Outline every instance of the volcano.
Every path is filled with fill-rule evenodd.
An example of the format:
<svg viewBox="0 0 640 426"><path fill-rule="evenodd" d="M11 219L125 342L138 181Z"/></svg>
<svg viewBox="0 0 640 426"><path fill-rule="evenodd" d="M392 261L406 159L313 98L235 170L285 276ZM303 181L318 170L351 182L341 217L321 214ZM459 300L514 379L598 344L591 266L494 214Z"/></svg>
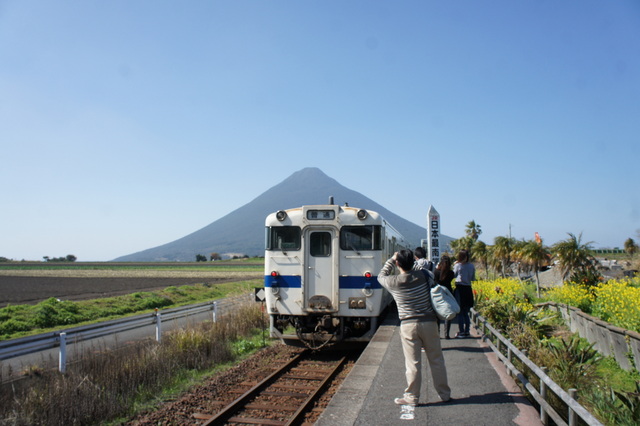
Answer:
<svg viewBox="0 0 640 426"><path fill-rule="evenodd" d="M347 203L351 206L375 211L379 213L389 222L415 247L419 246L422 239L427 237L426 229L402 218L372 200L357 192L347 188L328 176L318 168L305 168L294 173L283 181L248 203L206 226L177 240L168 243L114 259L118 262L134 262L195 261L196 255L201 254L207 257L214 252L227 257L234 255L262 256L264 252L264 222L267 215L276 211L308 205L327 204L332 196L336 204L343 204ZM442 247L447 246L451 238L441 234Z"/></svg>

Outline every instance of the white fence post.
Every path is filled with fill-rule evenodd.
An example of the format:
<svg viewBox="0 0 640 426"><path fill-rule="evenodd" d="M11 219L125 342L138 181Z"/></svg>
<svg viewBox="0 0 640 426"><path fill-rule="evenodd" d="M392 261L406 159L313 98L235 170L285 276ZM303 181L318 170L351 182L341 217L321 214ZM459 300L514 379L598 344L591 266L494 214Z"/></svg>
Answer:
<svg viewBox="0 0 640 426"><path fill-rule="evenodd" d="M161 315L157 308L156 309L156 341L159 342L161 341L161 332L162 334L161 325Z"/></svg>
<svg viewBox="0 0 640 426"><path fill-rule="evenodd" d="M543 405L544 404L540 404L540 418L541 420L544 425L548 425L548 415ZM547 387L546 383L542 380L540 380L540 394L542 399L546 401L547 401ZM541 367L541 370L546 374L549 368L545 367Z"/></svg>
<svg viewBox="0 0 640 426"><path fill-rule="evenodd" d="M569 405L569 413L568 411L569 423L568 421L569 426L573 426L577 425L577 414ZM575 401L577 398L577 389L573 388L570 388L568 392L570 397L574 399Z"/></svg>
<svg viewBox="0 0 640 426"><path fill-rule="evenodd" d="M213 322L216 323L217 321L217 302L214 301L213 304Z"/></svg>
<svg viewBox="0 0 640 426"><path fill-rule="evenodd" d="M507 345L507 359L509 364L512 365L513 365L512 360L512 353L511 346L509 345ZM514 375L511 369L508 369L508 373L510 377L513 377ZM508 339L508 342L512 344L511 339Z"/></svg>
<svg viewBox="0 0 640 426"><path fill-rule="evenodd" d="M60 342L59 347L59 372L64 374L66 371L66 333L62 331L59 335Z"/></svg>

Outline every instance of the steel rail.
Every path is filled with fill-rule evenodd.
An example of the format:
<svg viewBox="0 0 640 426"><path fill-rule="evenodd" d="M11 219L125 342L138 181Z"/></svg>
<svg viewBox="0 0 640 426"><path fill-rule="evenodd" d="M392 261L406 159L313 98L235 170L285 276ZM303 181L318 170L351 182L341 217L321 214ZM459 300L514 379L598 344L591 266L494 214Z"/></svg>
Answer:
<svg viewBox="0 0 640 426"><path fill-rule="evenodd" d="M303 357L308 355L308 351L304 351L297 355L284 365L275 371L253 387L247 391L231 403L225 407L219 412L204 423L203 426L216 425L224 424L235 412L261 391L268 386L277 378L292 366L298 363Z"/></svg>
<svg viewBox="0 0 640 426"><path fill-rule="evenodd" d="M347 360L347 356L341 357L337 362L333 359L331 367L316 371L316 376L292 375L288 374L308 356L313 352L306 350L298 355L233 401L216 414L210 417L200 414L194 416L200 419L208 419L203 425L221 425L229 423L249 423L286 426L300 423L312 405L321 395L329 384L333 380ZM283 388L283 391L271 391L266 393L274 395L282 392L287 393L285 389L297 391L310 391L310 393L295 393L305 399L298 404L287 406L279 405L274 407L250 402L271 387ZM284 420L274 420L263 418L257 418L237 417L236 414L244 408L292 413ZM313 380L319 383L312 386L285 384L278 386L278 379Z"/></svg>
<svg viewBox="0 0 640 426"><path fill-rule="evenodd" d="M301 407L297 410L286 424L288 426L295 424L301 421L305 413L310 407L318 398L328 385L338 373L341 367L346 363L347 357L345 356L340 359L336 366L332 369L324 380L320 383L318 387L303 403Z"/></svg>

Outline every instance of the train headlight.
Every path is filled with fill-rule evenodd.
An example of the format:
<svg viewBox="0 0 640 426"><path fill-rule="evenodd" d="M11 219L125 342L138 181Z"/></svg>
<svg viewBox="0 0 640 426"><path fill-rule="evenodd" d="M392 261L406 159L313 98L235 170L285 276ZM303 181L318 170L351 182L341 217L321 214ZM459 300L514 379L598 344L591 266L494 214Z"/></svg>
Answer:
<svg viewBox="0 0 640 426"><path fill-rule="evenodd" d="M271 291L274 295L279 293L279 288L277 279L279 275L277 271L272 271L270 274L272 278L271 283Z"/></svg>
<svg viewBox="0 0 640 426"><path fill-rule="evenodd" d="M365 296L370 297L373 295L373 290L371 287L371 283L367 282L366 282L364 287L362 291Z"/></svg>
<svg viewBox="0 0 640 426"><path fill-rule="evenodd" d="M359 211L358 209L357 215L358 219L363 220L364 220L367 218L368 214L366 210L362 209L360 209Z"/></svg>
<svg viewBox="0 0 640 426"><path fill-rule="evenodd" d="M366 303L365 298L361 297L350 297L349 300L349 308L352 309L365 309L366 307Z"/></svg>
<svg viewBox="0 0 640 426"><path fill-rule="evenodd" d="M373 293L371 281L372 276L371 272L367 271L364 273L365 281L365 282L363 290L362 290L364 295L368 297L372 297Z"/></svg>
<svg viewBox="0 0 640 426"><path fill-rule="evenodd" d="M276 216L277 220L282 221L287 217L287 213L285 211L281 210L279 210L276 214Z"/></svg>

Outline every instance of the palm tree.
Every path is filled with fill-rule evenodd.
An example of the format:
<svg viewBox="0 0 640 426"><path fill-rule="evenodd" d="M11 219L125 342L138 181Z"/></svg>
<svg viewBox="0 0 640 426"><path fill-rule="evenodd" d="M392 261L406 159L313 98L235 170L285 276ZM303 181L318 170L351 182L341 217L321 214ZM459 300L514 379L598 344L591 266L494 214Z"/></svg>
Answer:
<svg viewBox="0 0 640 426"><path fill-rule="evenodd" d="M492 251L493 256L496 261L500 263L501 267L501 274L503 278L506 276L506 270L509 265L511 261L511 252L513 243L513 239L505 236L499 236L494 238L494 245Z"/></svg>
<svg viewBox="0 0 640 426"><path fill-rule="evenodd" d="M624 245L624 249L627 254L631 257L638 251L638 246L632 238L628 238L625 242Z"/></svg>
<svg viewBox="0 0 640 426"><path fill-rule="evenodd" d="M449 246L453 254L457 253L460 249L460 244L461 246L460 239L450 240Z"/></svg>
<svg viewBox="0 0 640 426"><path fill-rule="evenodd" d="M526 242L521 251L522 261L530 265L535 272L537 297L540 298L540 287L539 272L540 268L548 262L550 257L550 252L548 248L542 244L542 240L539 244L536 240L530 240Z"/></svg>
<svg viewBox="0 0 640 426"><path fill-rule="evenodd" d="M488 281L488 267L489 269L488 262L490 253L488 248L486 244L482 241L476 241L472 248L472 258L477 261L481 263L485 270L485 276Z"/></svg>
<svg viewBox="0 0 640 426"><path fill-rule="evenodd" d="M491 269L496 273L497 273L502 270L501 266L502 264L501 259L498 258L495 254L495 246L493 245L491 246L487 246L488 248L488 263Z"/></svg>
<svg viewBox="0 0 640 426"><path fill-rule="evenodd" d="M450 247L453 253L456 254L460 251L462 250L466 250L470 252L473 245L473 241L470 237L466 236L465 236L455 240L450 241Z"/></svg>
<svg viewBox="0 0 640 426"><path fill-rule="evenodd" d="M577 236L568 232L569 238L556 243L552 247L552 254L557 259L561 272L564 281L568 277L577 276L577 274L588 274L595 273L595 264L592 252L591 242L582 243L582 233Z"/></svg>
<svg viewBox="0 0 640 426"><path fill-rule="evenodd" d="M521 274L523 272L528 272L529 266L526 262L523 261L523 249L527 242L523 240L512 240L511 255L511 260L515 265L516 269L516 273L519 280L522 281ZM524 271L522 270L524 266Z"/></svg>
<svg viewBox="0 0 640 426"><path fill-rule="evenodd" d="M482 233L481 226L478 224L473 220L470 220L466 226L465 231L467 237L470 237L475 243L478 239L480 234Z"/></svg>

